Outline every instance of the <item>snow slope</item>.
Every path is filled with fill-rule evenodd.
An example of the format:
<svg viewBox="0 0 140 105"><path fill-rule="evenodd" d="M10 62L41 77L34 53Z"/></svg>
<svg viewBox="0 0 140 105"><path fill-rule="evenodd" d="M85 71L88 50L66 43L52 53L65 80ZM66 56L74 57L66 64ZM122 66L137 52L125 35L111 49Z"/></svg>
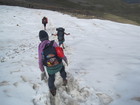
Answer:
<svg viewBox="0 0 140 105"><path fill-rule="evenodd" d="M8 6L0 6L0 74L0 104L3 105L140 105L140 46L140 27L134 25L118 23L110 21L105 20L91 19L78 19L65 14L60 13L52 11L35 9L29 9L20 7ZM66 66L66 70L68 73L68 86L66 87L62 86L62 82L61 78L57 72L56 79L55 83L57 88L57 95L54 97L50 95L47 84L47 81L41 81L40 76L40 71L38 67L38 60L37 49L39 42L38 35L39 31L43 29L43 25L41 24L41 20L43 16L47 16L49 20L49 24L47 26L47 31L49 34L51 39L58 41L56 37L52 37L51 34L56 32L55 29L61 26L65 28L66 32L70 32L72 34L69 36L65 36L65 47L66 45L65 53L68 58L69 62L69 66Z"/></svg>

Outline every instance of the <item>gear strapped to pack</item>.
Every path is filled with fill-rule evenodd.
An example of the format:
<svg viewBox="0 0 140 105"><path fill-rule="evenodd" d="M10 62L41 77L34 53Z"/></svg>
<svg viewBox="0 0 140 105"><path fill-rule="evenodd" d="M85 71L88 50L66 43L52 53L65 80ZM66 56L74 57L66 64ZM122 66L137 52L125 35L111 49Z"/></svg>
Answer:
<svg viewBox="0 0 140 105"><path fill-rule="evenodd" d="M42 52L43 58L43 65L48 66L46 67L51 67L56 65L62 62L62 60L59 56L58 58L55 47L53 46L54 40L52 41L48 44L47 44L43 50L43 54Z"/></svg>

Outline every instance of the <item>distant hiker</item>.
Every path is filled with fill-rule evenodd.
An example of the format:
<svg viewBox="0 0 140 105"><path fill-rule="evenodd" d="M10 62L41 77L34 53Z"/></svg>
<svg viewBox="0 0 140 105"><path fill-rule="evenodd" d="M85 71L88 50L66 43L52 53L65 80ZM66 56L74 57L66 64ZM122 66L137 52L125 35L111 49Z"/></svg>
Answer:
<svg viewBox="0 0 140 105"><path fill-rule="evenodd" d="M64 37L64 35L70 35L70 33L65 33L65 29L61 27L57 28L56 27L57 34L51 34L58 37L59 46L63 45L62 46L64 50L65 49L64 44L63 44L65 40Z"/></svg>
<svg viewBox="0 0 140 105"><path fill-rule="evenodd" d="M46 30L46 25L48 22L48 21L47 17L43 17L42 22L42 23L44 26L44 30Z"/></svg>
<svg viewBox="0 0 140 105"><path fill-rule="evenodd" d="M46 31L42 30L39 33L39 38L41 42L38 47L38 51L39 63L39 67L42 72L42 74L45 74L45 71L44 66L46 66L46 70L49 76L48 80L48 84L50 91L53 96L55 96L56 92L56 88L54 84L55 80L55 73L60 72L60 74L63 79L63 85L66 86L67 82L67 78L66 80L67 75L65 71L65 68L63 63L62 60L64 60L67 65L67 59L63 52L63 49L57 45L57 44L54 40L50 41L48 35Z"/></svg>

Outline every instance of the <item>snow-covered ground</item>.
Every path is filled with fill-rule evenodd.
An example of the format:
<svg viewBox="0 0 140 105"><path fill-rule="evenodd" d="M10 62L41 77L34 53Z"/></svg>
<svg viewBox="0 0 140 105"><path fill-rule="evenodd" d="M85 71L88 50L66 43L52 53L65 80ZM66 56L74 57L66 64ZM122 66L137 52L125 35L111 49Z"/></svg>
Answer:
<svg viewBox="0 0 140 105"><path fill-rule="evenodd" d="M118 23L110 21L105 20L91 19L78 19L65 14L60 13L52 11L45 10L29 9L20 7L8 6L0 6L0 105L140 105L140 26ZM39 42L38 35L39 31L43 29L43 25L41 24L41 20L43 16L47 16L49 20L49 24L47 26L47 31L49 34L51 40L56 40L58 39L50 34L56 33L55 29L60 26L65 28L67 33L72 34L64 37L66 38L65 45L66 46L65 53L69 61L69 65L65 67L68 74L68 84L66 87L62 86L62 80L58 72L56 75L56 79L55 83L57 88L57 93L55 97L51 96L48 89L47 81L41 81L40 76L40 71L38 67L38 54L37 49Z"/></svg>

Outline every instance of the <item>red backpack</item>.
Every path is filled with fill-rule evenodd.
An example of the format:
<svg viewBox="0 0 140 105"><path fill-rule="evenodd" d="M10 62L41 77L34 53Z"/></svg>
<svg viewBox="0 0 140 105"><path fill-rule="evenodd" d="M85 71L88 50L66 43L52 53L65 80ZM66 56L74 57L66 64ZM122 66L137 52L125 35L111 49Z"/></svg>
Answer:
<svg viewBox="0 0 140 105"><path fill-rule="evenodd" d="M62 48L60 47L55 47L56 51L58 57L63 58L64 57L64 53Z"/></svg>

